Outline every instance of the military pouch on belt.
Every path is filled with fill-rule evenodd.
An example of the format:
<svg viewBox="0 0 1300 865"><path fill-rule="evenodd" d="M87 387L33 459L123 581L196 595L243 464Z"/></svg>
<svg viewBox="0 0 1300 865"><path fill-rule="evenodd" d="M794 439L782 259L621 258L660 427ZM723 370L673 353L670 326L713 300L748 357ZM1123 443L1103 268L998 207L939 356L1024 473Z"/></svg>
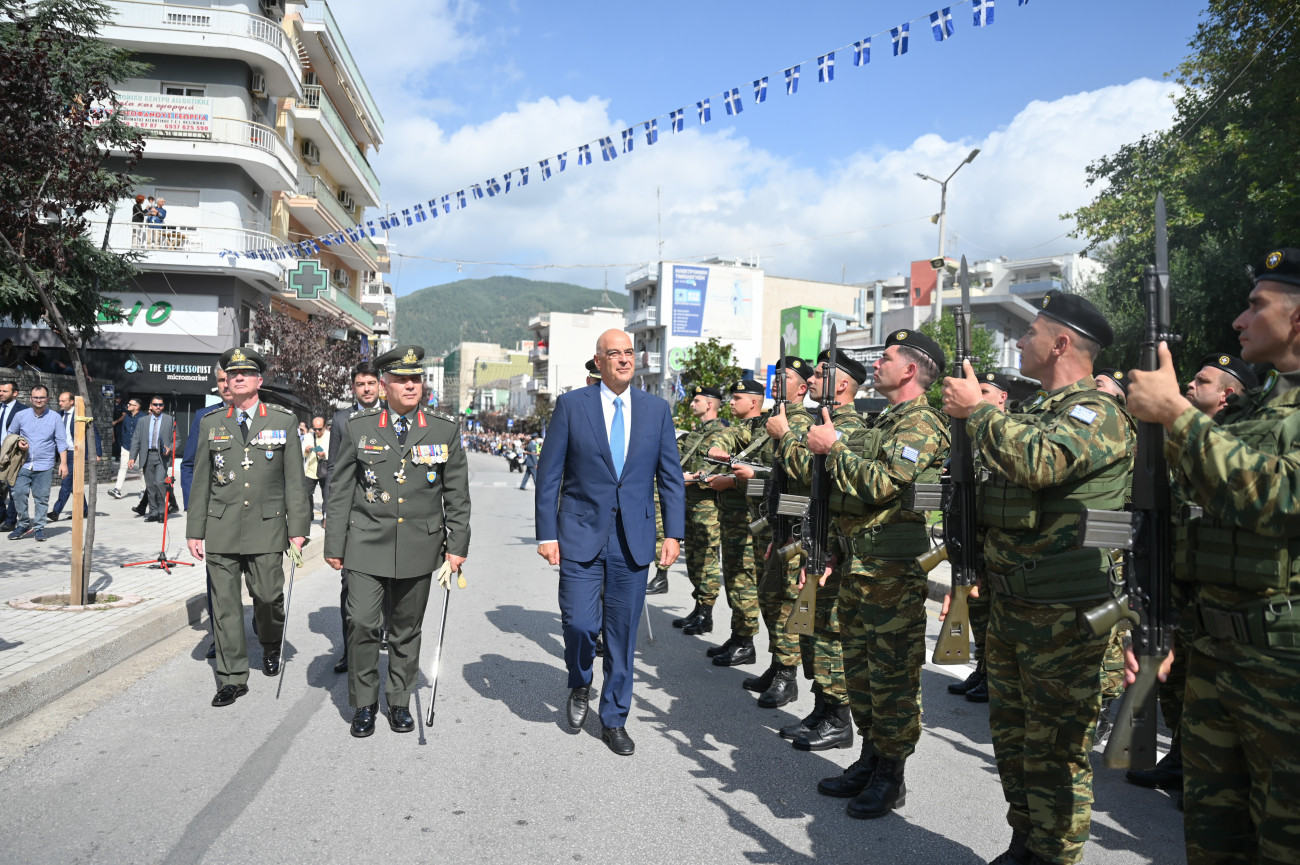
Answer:
<svg viewBox="0 0 1300 865"><path fill-rule="evenodd" d="M989 571L986 576L997 593L1025 602L1043 604L1073 604L1105 600L1111 596L1109 573L1112 562L1106 550L1084 548L1066 552L1024 564L1005 574Z"/></svg>
<svg viewBox="0 0 1300 865"><path fill-rule="evenodd" d="M1031 530L1038 528L1040 517L1040 497L1037 492L1026 487L1009 483L1003 478L990 475L987 481L978 487L978 504L980 521L983 525L1006 530Z"/></svg>
<svg viewBox="0 0 1300 865"><path fill-rule="evenodd" d="M1254 592L1286 590L1295 571L1300 565L1295 548L1297 542L1286 538L1264 536L1236 528L1217 525L1207 516L1186 526L1187 543L1178 549L1175 559L1175 573L1203 584L1232 586Z"/></svg>
<svg viewBox="0 0 1300 865"><path fill-rule="evenodd" d="M887 524L866 529L854 534L849 540L850 549L855 555L882 560L911 560L930 549L930 540L925 524L917 522Z"/></svg>
<svg viewBox="0 0 1300 865"><path fill-rule="evenodd" d="M1276 595L1272 597L1238 605L1228 610L1198 603L1194 608L1196 621L1202 632L1213 638L1246 644L1272 655L1291 659L1300 658L1300 611L1295 607L1300 604L1300 596L1292 598L1285 595Z"/></svg>

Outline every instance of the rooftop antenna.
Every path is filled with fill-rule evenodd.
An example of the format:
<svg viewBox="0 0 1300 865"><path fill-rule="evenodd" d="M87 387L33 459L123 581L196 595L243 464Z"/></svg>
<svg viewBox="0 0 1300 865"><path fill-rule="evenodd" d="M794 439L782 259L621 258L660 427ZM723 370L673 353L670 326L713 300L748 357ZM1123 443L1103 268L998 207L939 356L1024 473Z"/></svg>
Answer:
<svg viewBox="0 0 1300 865"><path fill-rule="evenodd" d="M605 269L604 274L604 285L601 303L606 306L612 306L612 301L608 294L608 269Z"/></svg>

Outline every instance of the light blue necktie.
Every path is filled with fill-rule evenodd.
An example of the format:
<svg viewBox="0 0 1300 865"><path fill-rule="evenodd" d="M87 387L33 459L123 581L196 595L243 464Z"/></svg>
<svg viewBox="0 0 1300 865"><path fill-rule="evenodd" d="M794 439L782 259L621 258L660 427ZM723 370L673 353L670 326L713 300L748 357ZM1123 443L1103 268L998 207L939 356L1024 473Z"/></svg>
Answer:
<svg viewBox="0 0 1300 865"><path fill-rule="evenodd" d="M616 397L613 404L615 409L610 431L610 448L616 477L621 477L625 459L626 439L624 424L623 403L620 397Z"/></svg>

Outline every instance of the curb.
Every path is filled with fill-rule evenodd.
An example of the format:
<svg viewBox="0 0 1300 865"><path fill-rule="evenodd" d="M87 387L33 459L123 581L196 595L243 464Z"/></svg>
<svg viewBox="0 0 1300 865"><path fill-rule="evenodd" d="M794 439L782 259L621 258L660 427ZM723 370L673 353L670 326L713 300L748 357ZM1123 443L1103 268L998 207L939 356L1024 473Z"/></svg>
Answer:
<svg viewBox="0 0 1300 865"><path fill-rule="evenodd" d="M117 632L66 651L16 674L0 688L0 729L19 720L49 702L62 696L142 651L185 628L200 622L206 610L206 592L202 592L160 607L145 617L125 625ZM312 544L312 552L304 553L304 565L295 579L301 578L323 564L322 544Z"/></svg>

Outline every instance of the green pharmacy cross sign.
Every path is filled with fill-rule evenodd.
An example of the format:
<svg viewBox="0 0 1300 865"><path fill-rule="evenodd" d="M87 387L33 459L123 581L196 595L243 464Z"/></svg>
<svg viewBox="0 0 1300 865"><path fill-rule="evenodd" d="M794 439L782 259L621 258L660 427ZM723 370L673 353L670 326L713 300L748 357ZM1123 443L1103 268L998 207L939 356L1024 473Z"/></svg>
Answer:
<svg viewBox="0 0 1300 865"><path fill-rule="evenodd" d="M296 292L297 299L315 299L328 288L328 272L320 267L319 263L312 259L305 259L300 261L297 267L288 274L288 284L290 289Z"/></svg>

